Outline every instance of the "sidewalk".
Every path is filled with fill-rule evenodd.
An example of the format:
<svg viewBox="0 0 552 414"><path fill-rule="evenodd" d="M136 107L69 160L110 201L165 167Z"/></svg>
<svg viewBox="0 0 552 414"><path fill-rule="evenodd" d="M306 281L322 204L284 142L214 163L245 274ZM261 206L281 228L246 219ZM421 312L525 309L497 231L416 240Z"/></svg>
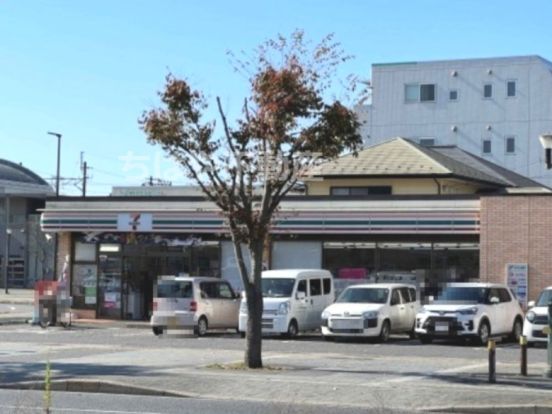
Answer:
<svg viewBox="0 0 552 414"><path fill-rule="evenodd" d="M53 390L92 391L127 393L142 393L144 389L154 394L235 400L272 401L291 406L295 403L365 407L383 413L407 409L411 412L434 410L441 412L473 412L473 407L484 407L490 413L552 413L552 380L542 377L546 366L543 362L529 364L529 377L520 377L518 364L497 362L497 384L487 383L487 364L484 351L470 365L460 364L452 358L434 358L432 368L421 365L418 359L404 355L359 359L331 353L324 354L264 352L265 370L244 370L233 365L243 360L243 350L220 350L213 352L206 347L197 349L170 348L170 352L163 352L163 348L140 348L122 349L96 355L76 356L59 356L51 358ZM32 365L36 370L33 376L21 374L17 365L5 367L7 375L2 386L14 386L14 382L34 380L18 387L43 387L43 364ZM546 408L536 410L535 406Z"/></svg>
<svg viewBox="0 0 552 414"><path fill-rule="evenodd" d="M34 301L34 289L9 289L7 295L2 287L0 291L0 325L13 324L21 324L25 323L32 318L32 309Z"/></svg>
<svg viewBox="0 0 552 414"><path fill-rule="evenodd" d="M16 289L8 288L8 294L5 293L5 289L3 287L0 291L0 304L23 304L32 305L34 302L34 289Z"/></svg>

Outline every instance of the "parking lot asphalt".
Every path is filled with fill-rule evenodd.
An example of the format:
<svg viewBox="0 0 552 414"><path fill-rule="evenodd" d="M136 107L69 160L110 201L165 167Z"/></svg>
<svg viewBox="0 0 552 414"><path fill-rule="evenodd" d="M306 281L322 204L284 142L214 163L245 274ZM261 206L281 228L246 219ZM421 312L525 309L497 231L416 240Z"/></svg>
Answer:
<svg viewBox="0 0 552 414"><path fill-rule="evenodd" d="M43 381L46 361L51 361L53 382L61 383L80 381L110 382L129 387L139 387L194 397L248 401L271 401L287 404L296 401L306 404L318 404L397 409L434 409L479 405L516 406L522 404L552 405L552 381L542 377L546 367L546 349L533 347L529 352L529 377L519 376L519 347L511 343L498 344L497 353L497 384L487 384L487 349L458 342L438 342L427 346L406 337L394 337L385 345L372 341L351 341L325 342L317 335L305 335L293 340L266 338L263 343L265 369L259 371L236 369L232 364L242 361L245 341L234 333L221 332L198 338L181 332L155 337L149 329L126 328L123 324L77 324L68 329L54 327L46 329L25 325L0 326L0 386L39 384Z"/></svg>

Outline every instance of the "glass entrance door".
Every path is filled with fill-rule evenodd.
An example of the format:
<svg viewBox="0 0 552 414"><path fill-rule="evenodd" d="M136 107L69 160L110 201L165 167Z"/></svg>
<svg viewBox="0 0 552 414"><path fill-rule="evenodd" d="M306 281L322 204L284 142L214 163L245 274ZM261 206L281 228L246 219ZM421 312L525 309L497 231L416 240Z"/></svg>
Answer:
<svg viewBox="0 0 552 414"><path fill-rule="evenodd" d="M121 293L122 283L122 261L120 257L108 255L100 255L99 266L98 291L98 317L103 318L121 319L122 315L122 297Z"/></svg>

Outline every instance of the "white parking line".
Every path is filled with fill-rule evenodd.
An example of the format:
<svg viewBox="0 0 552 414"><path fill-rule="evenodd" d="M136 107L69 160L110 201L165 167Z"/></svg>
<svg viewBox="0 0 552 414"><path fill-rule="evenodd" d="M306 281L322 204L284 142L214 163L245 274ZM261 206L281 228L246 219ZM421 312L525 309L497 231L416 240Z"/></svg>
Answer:
<svg viewBox="0 0 552 414"><path fill-rule="evenodd" d="M389 383L399 383L406 382L414 380L418 380L422 378L430 378L435 375L445 374L452 373L468 371L475 369L486 367L488 365L485 363L479 363L481 364L476 364L458 367L441 370L434 371L426 373L421 373L418 375L410 375L392 379L384 381L382 382Z"/></svg>

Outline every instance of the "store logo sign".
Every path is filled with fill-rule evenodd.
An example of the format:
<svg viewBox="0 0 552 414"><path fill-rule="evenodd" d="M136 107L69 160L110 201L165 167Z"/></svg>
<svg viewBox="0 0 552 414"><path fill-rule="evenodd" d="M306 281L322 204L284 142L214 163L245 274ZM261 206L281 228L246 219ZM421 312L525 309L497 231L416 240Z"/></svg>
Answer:
<svg viewBox="0 0 552 414"><path fill-rule="evenodd" d="M152 214L146 213L123 213L119 214L118 213L117 228L118 231L129 232L147 232L152 231Z"/></svg>

